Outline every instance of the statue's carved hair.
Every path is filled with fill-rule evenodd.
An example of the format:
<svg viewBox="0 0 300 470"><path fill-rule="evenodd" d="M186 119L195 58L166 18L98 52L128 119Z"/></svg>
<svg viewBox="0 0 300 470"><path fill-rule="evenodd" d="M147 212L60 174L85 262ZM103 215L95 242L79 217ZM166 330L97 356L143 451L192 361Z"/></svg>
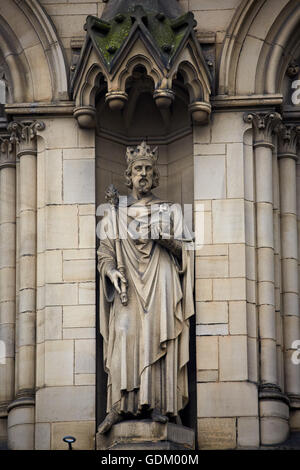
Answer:
<svg viewBox="0 0 300 470"><path fill-rule="evenodd" d="M132 165L128 165L128 166L125 172L125 185L131 189L132 189L133 186L132 181ZM159 171L156 165L154 165L153 168L153 177L151 190L159 186L159 180L160 176Z"/></svg>

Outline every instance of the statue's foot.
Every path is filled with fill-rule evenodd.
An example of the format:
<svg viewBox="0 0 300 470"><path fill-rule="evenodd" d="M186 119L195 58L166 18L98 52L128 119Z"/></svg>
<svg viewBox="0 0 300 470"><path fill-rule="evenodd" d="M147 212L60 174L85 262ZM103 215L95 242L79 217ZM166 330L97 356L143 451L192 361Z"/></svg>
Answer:
<svg viewBox="0 0 300 470"><path fill-rule="evenodd" d="M100 434L104 434L108 432L114 424L118 423L118 422L122 421L123 417L114 410L111 410L106 417L103 422L99 425L98 429L98 433Z"/></svg>
<svg viewBox="0 0 300 470"><path fill-rule="evenodd" d="M151 419L156 422L159 422L164 424L168 422L168 417L162 414L159 409L155 408L152 412L151 415Z"/></svg>

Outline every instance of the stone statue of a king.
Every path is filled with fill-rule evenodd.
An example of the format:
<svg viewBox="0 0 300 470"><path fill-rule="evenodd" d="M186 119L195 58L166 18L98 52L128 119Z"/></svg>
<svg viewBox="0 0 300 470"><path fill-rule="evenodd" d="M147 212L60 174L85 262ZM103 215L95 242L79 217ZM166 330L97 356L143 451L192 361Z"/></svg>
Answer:
<svg viewBox="0 0 300 470"><path fill-rule="evenodd" d="M100 241L98 252L98 268L100 275L100 331L103 337L104 367L108 375L107 392L107 416L98 428L99 434L105 434L117 422L130 418L146 418L163 423L170 421L180 424L179 412L188 403L188 388L187 365L189 358L189 318L194 314L193 285L194 254L191 248L191 238L183 219L180 206L158 198L151 192L159 183L159 174L157 166L158 152L143 141L140 146L127 148L127 169L125 175L131 194L127 197L119 197L110 186L107 197L111 203L101 222Z"/></svg>

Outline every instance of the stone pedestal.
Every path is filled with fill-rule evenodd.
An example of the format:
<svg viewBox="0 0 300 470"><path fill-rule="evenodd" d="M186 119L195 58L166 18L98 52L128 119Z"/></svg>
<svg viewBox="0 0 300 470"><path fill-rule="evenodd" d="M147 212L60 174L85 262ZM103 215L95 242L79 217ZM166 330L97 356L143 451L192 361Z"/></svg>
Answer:
<svg viewBox="0 0 300 470"><path fill-rule="evenodd" d="M195 434L193 430L189 428L171 423L163 424L147 420L132 420L128 421L124 421L113 426L111 430L105 435L96 434L96 449L99 450L191 450L195 449Z"/></svg>

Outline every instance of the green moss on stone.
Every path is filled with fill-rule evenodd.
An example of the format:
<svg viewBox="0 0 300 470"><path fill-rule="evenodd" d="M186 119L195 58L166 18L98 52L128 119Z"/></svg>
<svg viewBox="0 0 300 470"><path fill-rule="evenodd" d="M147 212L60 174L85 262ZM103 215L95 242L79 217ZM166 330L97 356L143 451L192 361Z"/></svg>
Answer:
<svg viewBox="0 0 300 470"><path fill-rule="evenodd" d="M188 28L188 23L186 14L174 20L166 17L164 19L158 18L156 13L147 11L147 25L145 25L153 39L154 42L164 57L168 55L170 60L175 54L183 39ZM95 22L96 27L92 29L95 42L109 67L115 55L129 35L133 26L131 14L119 15L113 20L101 26L101 19Z"/></svg>
<svg viewBox="0 0 300 470"><path fill-rule="evenodd" d="M115 54L120 48L128 36L132 27L132 23L129 15L124 17L124 19L121 23L116 21L112 21L110 30L107 35L104 36L99 34L95 34L95 39L96 43L102 54L106 62L110 64ZM114 53L110 53L108 49L114 50Z"/></svg>
<svg viewBox="0 0 300 470"><path fill-rule="evenodd" d="M164 45L168 45L172 46L174 41L174 33L171 26L169 19L167 17L164 21L160 21L154 16L150 16L148 19L148 29L154 40L157 46L161 49Z"/></svg>

